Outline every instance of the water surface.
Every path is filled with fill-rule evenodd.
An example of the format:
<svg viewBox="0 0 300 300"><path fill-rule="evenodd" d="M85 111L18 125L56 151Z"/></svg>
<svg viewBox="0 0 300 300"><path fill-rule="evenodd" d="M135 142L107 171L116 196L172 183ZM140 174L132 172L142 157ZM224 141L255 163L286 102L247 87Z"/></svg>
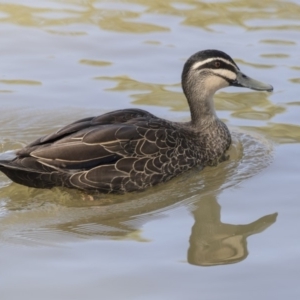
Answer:
<svg viewBox="0 0 300 300"><path fill-rule="evenodd" d="M272 94L235 88L224 89L215 96L217 115L228 125L234 136L229 161L203 171L193 170L167 183L142 192L118 196L97 195L93 198L81 192L64 189L38 190L16 185L0 173L0 291L3 299L164 299L297 299L300 293L298 279L300 274L299 243L299 184L300 100L298 95L300 79L299 41L300 25L300 1L145 1L47 0L33 1L0 1L0 89L1 119L0 152L17 149L35 139L77 119L127 107L140 107L162 117L178 121L189 120L189 111L180 86L180 76L185 59L197 51L210 48L223 50L234 58L243 72L254 78L272 84L275 88Z"/></svg>

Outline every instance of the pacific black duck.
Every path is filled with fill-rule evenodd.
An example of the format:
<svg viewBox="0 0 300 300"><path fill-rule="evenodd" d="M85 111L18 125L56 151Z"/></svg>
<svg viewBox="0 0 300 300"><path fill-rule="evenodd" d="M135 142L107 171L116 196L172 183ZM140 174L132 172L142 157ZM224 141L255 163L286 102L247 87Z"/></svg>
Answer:
<svg viewBox="0 0 300 300"><path fill-rule="evenodd" d="M84 190L93 190L107 193L114 192L120 193L141 190L159 183L164 182L195 166L202 166L215 165L226 158L225 154L231 143L230 133L226 125L216 117L213 100L213 96L216 91L227 86L245 87L261 91L272 91L273 87L250 78L242 73L231 57L221 51L215 50L204 50L192 55L185 63L182 74L182 87L191 111L191 121L185 123L173 122L159 118L146 111L139 109L128 109L118 110L95 117L86 118L72 123L52 134L42 137L15 153L16 157L11 160L0 160L0 170L17 183L36 188L51 188L55 186L62 186Z"/></svg>

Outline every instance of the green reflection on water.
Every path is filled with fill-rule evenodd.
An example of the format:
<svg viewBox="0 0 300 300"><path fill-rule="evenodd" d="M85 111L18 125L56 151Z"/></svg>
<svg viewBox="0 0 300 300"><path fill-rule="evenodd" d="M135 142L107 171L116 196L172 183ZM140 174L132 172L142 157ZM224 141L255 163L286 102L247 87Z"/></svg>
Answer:
<svg viewBox="0 0 300 300"><path fill-rule="evenodd" d="M271 123L265 126L259 127L242 126L242 128L252 131L255 131L263 134L274 141L281 144L292 143L300 143L300 126L296 125Z"/></svg>
<svg viewBox="0 0 300 300"><path fill-rule="evenodd" d="M116 91L120 92L125 91L135 91L130 96L134 99L133 103L140 105L150 105L170 107L173 110L188 110L187 103L185 97L182 92L176 92L168 90L168 88L173 88L180 87L180 84L175 84L171 85L148 83L140 82L136 80L132 79L127 76L123 76L109 77L102 76L94 78L100 80L107 80L116 82L116 86L106 90L112 91Z"/></svg>
<svg viewBox="0 0 300 300"><path fill-rule="evenodd" d="M284 58L288 58L289 56L288 54L278 53L271 53L269 54L262 54L259 56L266 58L280 58L280 59Z"/></svg>
<svg viewBox="0 0 300 300"><path fill-rule="evenodd" d="M106 30L110 30L127 33L131 32L136 33L148 33L158 31L169 31L170 29L166 27L156 25L152 24L148 24L136 21L136 22L125 21L118 16L112 16L109 18L107 18L103 20L100 20L98 24L102 29Z"/></svg>
<svg viewBox="0 0 300 300"><path fill-rule="evenodd" d="M300 101L294 101L296 102L291 102L287 103L287 105L291 105L300 106Z"/></svg>
<svg viewBox="0 0 300 300"><path fill-rule="evenodd" d="M112 65L112 63L110 62L95 60L83 59L79 61L79 63L88 65L93 66L99 67Z"/></svg>
<svg viewBox="0 0 300 300"><path fill-rule="evenodd" d="M253 67L260 69L266 69L273 68L276 66L274 65L264 64L260 64L247 62L241 59L234 59L237 64L241 64Z"/></svg>
<svg viewBox="0 0 300 300"><path fill-rule="evenodd" d="M300 84L300 78L294 78L289 80L292 81L290 82Z"/></svg>
<svg viewBox="0 0 300 300"><path fill-rule="evenodd" d="M275 45L285 45L289 46L292 45L296 45L296 42L284 40L268 39L264 39L266 40L262 40L259 42L263 43Z"/></svg>
<svg viewBox="0 0 300 300"><path fill-rule="evenodd" d="M46 28L50 26L63 26L73 24L92 24L106 30L111 30L120 32L145 33L159 31L168 31L170 29L157 22L145 22L138 19L144 14L168 15L183 18L182 23L185 25L201 27L207 30L211 30L210 26L218 24L223 25L240 26L250 30L260 30L264 29L277 30L300 30L300 25L278 23L270 26L265 20L270 20L274 21L274 16L282 20L293 20L298 21L300 13L300 6L294 3L290 2L275 1L260 1L252 0L246 1L240 0L232 2L205 2L194 0L187 0L183 1L169 0L162 1L156 0L151 1L143 0L125 0L121 2L117 1L111 3L103 1L88 0L84 1L77 1L59 0L52 3L59 3L60 9L55 4L53 8L43 7L35 7L27 5L4 3L0 5L0 12L4 13L0 21L25 26L33 26L41 28ZM248 23L252 20L263 20L265 25L252 25ZM274 44L279 42L276 40L265 40L262 42ZM123 9L119 9L118 3L123 4ZM280 41L279 43L289 44L289 41ZM57 30L48 32L59 33ZM135 11L135 6L138 6L138 11ZM128 9L124 8L127 4Z"/></svg>
<svg viewBox="0 0 300 300"><path fill-rule="evenodd" d="M11 90L0 90L0 93L13 93L13 91Z"/></svg>
<svg viewBox="0 0 300 300"><path fill-rule="evenodd" d="M39 81L29 80L15 79L11 79L13 80L0 80L0 83L8 84L13 85L41 85L43 84Z"/></svg>
<svg viewBox="0 0 300 300"><path fill-rule="evenodd" d="M32 26L40 28L45 28L53 26L63 26L74 24L92 24L101 27L102 29L123 32L144 33L160 31L169 31L169 28L155 24L154 24L137 21L141 14L129 10L111 9L96 8L94 5L102 1L81 1L76 3L71 3L77 7L75 8L43 8L14 4L0 4L0 12L4 13L4 17L0 18L0 22L11 23L23 26ZM57 30L51 30L47 29L48 33L74 35L82 35L86 33L82 31L70 31L64 32ZM60 1L61 3L65 4L69 1Z"/></svg>
<svg viewBox="0 0 300 300"><path fill-rule="evenodd" d="M49 30L45 30L49 33L57 35L66 36L80 36L87 35L87 33L86 32L74 31L65 31Z"/></svg>
<svg viewBox="0 0 300 300"><path fill-rule="evenodd" d="M272 118L276 115L284 112L286 108L273 104L269 99L268 101L269 94L262 92L231 93L220 92L222 93L217 94L215 98L215 105L218 110L225 110L232 111L231 116L237 118L259 120L268 120Z"/></svg>

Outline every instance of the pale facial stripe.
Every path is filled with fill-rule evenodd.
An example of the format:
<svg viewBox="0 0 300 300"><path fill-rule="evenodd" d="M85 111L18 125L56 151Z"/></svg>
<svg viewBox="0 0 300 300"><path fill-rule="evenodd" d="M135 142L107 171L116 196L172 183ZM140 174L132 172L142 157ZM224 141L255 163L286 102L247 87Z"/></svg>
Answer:
<svg viewBox="0 0 300 300"><path fill-rule="evenodd" d="M231 62L230 61L220 57L212 57L214 58L209 58L203 61L196 62L192 67L193 70L197 69L203 65L204 65L210 62L215 60L219 60L224 62L232 66L237 70L238 70L236 66Z"/></svg>
<svg viewBox="0 0 300 300"><path fill-rule="evenodd" d="M211 71L215 74L220 76L224 78L229 78L227 79L235 80L237 77L235 73L229 70L225 69L212 69Z"/></svg>

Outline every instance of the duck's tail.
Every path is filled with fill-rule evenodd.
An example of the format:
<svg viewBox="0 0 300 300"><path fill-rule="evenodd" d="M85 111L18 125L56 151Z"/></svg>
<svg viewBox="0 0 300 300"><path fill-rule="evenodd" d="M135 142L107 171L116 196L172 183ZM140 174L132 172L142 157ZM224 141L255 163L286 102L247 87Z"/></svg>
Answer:
<svg viewBox="0 0 300 300"><path fill-rule="evenodd" d="M4 163L6 162L7 164L10 160L11 161L17 157L16 152L15 150L11 150L9 151L5 151L7 152L0 153L0 165L2 161Z"/></svg>
<svg viewBox="0 0 300 300"><path fill-rule="evenodd" d="M60 173L57 171L49 168L49 171L46 166L44 169L36 170L32 168L28 168L20 163L18 159L14 160L0 160L0 172L4 173L6 176L16 183L30 187L39 188L51 188L55 186L68 186L68 180L70 175L66 173Z"/></svg>

